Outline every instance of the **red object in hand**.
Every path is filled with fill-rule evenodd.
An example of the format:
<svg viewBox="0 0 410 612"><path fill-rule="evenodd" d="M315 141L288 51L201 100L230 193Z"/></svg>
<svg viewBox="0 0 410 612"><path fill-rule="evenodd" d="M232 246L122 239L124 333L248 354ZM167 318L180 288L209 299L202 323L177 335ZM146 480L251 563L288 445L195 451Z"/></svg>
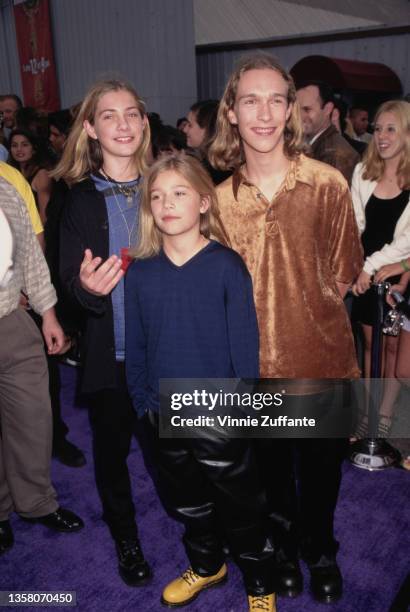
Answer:
<svg viewBox="0 0 410 612"><path fill-rule="evenodd" d="M129 255L129 248L125 247L121 249L120 253L122 265L121 263L121 268L125 274L128 268L128 267L132 261L132 259Z"/></svg>

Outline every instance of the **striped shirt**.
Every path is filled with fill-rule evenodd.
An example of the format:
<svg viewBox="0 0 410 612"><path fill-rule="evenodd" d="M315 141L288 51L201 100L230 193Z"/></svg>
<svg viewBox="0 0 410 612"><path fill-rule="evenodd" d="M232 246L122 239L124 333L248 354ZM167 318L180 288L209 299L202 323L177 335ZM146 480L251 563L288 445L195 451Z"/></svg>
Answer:
<svg viewBox="0 0 410 612"><path fill-rule="evenodd" d="M31 306L35 312L41 315L55 304L57 300L55 291L50 279L49 270L40 246L32 227L25 203L14 188L4 179L0 177L0 207L6 215L13 233L15 247L13 257L13 275L6 287L0 289L0 318L6 316L17 309L19 304L21 290L27 295Z"/></svg>

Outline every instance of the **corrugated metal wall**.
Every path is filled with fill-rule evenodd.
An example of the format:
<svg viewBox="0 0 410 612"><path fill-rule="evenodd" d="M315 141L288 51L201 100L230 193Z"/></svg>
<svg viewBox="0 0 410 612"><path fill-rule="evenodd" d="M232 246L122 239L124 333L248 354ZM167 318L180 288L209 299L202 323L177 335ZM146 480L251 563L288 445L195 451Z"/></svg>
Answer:
<svg viewBox="0 0 410 612"><path fill-rule="evenodd" d="M17 95L22 96L19 62L17 50L12 0L0 0L0 93L16 93Z"/></svg>
<svg viewBox="0 0 410 612"><path fill-rule="evenodd" d="M307 55L324 55L332 57L383 63L395 71L402 83L404 92L410 92L410 34L397 34L389 36L369 37L350 40L339 40L296 44L280 46L264 47L264 51L271 52L289 70L298 61ZM223 91L225 83L237 59L246 52L239 50L203 52L197 54L198 95L199 99L214 98L219 98Z"/></svg>
<svg viewBox="0 0 410 612"><path fill-rule="evenodd" d="M55 52L62 107L81 101L87 87L100 76L120 75L131 81L146 101L148 110L160 113L165 121L174 123L177 117L185 114L196 97L196 75L193 9L192 0L50 0ZM2 11L2 30L9 33L3 56L3 42L0 42L1 57L7 57L7 62L0 61L0 92L11 91L21 93L12 8L11 1Z"/></svg>
<svg viewBox="0 0 410 612"><path fill-rule="evenodd" d="M73 0L51 0L54 40L63 105L71 104L81 99L85 89L95 78L109 72L117 72L131 80L146 101L148 110L159 112L165 120L174 122L176 117L184 114L196 96L196 81L194 29L192 0Z"/></svg>

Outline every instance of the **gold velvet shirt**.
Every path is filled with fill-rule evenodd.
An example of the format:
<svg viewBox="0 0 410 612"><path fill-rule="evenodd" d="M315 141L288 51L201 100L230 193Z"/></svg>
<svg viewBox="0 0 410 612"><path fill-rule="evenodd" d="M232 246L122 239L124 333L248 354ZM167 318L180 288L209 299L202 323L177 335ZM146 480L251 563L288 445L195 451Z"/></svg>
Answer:
<svg viewBox="0 0 410 612"><path fill-rule="evenodd" d="M351 378L359 375L350 323L344 303L338 292L336 281L351 284L363 268L362 249L354 216L349 189L341 174L330 166L302 155L292 162L282 186L270 204L256 185L250 184L239 170L217 188L220 223L229 245L242 256L252 276L260 335L260 357L261 377L305 378Z"/></svg>

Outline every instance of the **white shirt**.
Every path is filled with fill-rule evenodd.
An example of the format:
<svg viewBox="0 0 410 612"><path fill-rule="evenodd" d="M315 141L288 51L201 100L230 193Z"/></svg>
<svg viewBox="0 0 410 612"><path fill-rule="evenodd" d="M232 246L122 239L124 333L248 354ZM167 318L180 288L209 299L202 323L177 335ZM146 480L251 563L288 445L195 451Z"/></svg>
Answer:
<svg viewBox="0 0 410 612"><path fill-rule="evenodd" d="M319 132L309 141L309 145L311 145L319 138L321 134L327 130L330 124L327 126Z"/></svg>
<svg viewBox="0 0 410 612"><path fill-rule="evenodd" d="M13 238L9 223L2 209L0 209L0 287L5 287L13 274L11 270L13 263L12 254L13 256Z"/></svg>

